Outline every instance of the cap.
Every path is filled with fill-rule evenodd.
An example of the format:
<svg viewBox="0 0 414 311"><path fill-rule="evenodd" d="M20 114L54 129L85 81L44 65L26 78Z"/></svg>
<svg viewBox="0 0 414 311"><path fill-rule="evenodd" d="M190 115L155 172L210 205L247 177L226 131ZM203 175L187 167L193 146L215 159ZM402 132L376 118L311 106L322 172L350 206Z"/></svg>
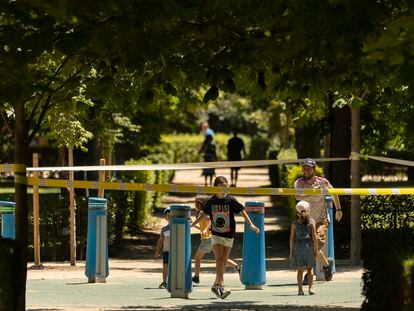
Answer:
<svg viewBox="0 0 414 311"><path fill-rule="evenodd" d="M301 165L303 166L307 166L316 167L316 163L315 160L314 160L310 158L306 158L302 163Z"/></svg>
<svg viewBox="0 0 414 311"><path fill-rule="evenodd" d="M296 205L296 210L300 215L303 212L309 212L310 210L310 204L308 202L304 201L299 201Z"/></svg>
<svg viewBox="0 0 414 311"><path fill-rule="evenodd" d="M164 214L165 216L166 214L171 212L170 209L170 207L166 207L168 208L165 208L163 212Z"/></svg>

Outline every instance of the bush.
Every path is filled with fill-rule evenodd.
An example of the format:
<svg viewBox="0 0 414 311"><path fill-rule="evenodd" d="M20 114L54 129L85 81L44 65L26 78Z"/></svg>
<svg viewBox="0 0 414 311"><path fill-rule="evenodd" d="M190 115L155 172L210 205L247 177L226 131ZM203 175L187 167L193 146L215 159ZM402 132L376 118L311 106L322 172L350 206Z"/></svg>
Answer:
<svg viewBox="0 0 414 311"><path fill-rule="evenodd" d="M261 160L266 159L267 154L270 144L269 139L258 136L252 138L251 143L250 149L246 149L249 150L249 154L248 159L251 160Z"/></svg>
<svg viewBox="0 0 414 311"><path fill-rule="evenodd" d="M14 240L8 239L4 239L0 236L0 269L1 273L0 282L0 310L17 310L18 289L21 288L17 282L20 278L17 277L16 272L20 272L19 265L21 261L20 254L17 244Z"/></svg>
<svg viewBox="0 0 414 311"><path fill-rule="evenodd" d="M294 182L299 178L303 176L301 165L294 165L287 167L286 176L286 185L289 189L294 187ZM294 196L289 196L288 198L288 202L289 214L292 220L295 218L296 214L295 206L297 201ZM323 176L323 169L317 165L315 173L318 176Z"/></svg>
<svg viewBox="0 0 414 311"><path fill-rule="evenodd" d="M365 196L361 197L361 224L363 229L386 229L409 228L414 228L414 212L413 208L414 204L414 195L397 195L393 196Z"/></svg>
<svg viewBox="0 0 414 311"><path fill-rule="evenodd" d="M160 152L166 154L171 153L171 161L163 163L180 163L203 162L202 155L198 154L199 149L203 141L203 136L200 134L175 134L171 135L163 135L162 138L160 148ZM217 152L218 161L227 161L227 143L231 136L227 134L220 134L215 134L216 154ZM247 153L250 146L250 139L246 136L240 135L238 136L243 139ZM263 155L260 159L263 159Z"/></svg>
<svg viewBox="0 0 414 311"><path fill-rule="evenodd" d="M363 274L363 288L362 293L365 298L361 310L413 310L404 308L410 302L406 295L407 291L407 283L404 274L404 261L413 256L414 246L414 235L413 230L364 230L362 251L365 272Z"/></svg>
<svg viewBox="0 0 414 311"><path fill-rule="evenodd" d="M405 293L404 310L413 310L414 308L414 257L411 257L411 258L405 261L404 264L404 275L406 287L405 288Z"/></svg>

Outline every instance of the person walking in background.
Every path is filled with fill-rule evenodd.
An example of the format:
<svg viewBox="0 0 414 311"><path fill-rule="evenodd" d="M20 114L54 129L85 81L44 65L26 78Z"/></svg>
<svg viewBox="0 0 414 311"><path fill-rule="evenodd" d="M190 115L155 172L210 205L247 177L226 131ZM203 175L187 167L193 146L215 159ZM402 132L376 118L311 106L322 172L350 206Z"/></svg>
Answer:
<svg viewBox="0 0 414 311"><path fill-rule="evenodd" d="M317 248L318 250L316 260L322 264L325 278L326 281L330 281L332 277L333 259L325 256L321 250L326 241L326 236L329 225L329 220L326 202L324 195L304 195L300 194L295 196L297 200L309 202L310 206L310 212L311 218L313 218L315 222L317 242ZM315 175L316 167L316 162L310 158L306 158L302 164L302 170L303 176L295 181L294 188L299 189L324 189L333 188L329 181L325 178L320 177ZM335 220L340 221L342 217L341 205L337 195L332 196L336 211L335 214Z"/></svg>
<svg viewBox="0 0 414 311"><path fill-rule="evenodd" d="M210 197L203 207L203 211L194 222L191 226L194 226L200 222L203 218L209 217L212 224L211 226L213 251L215 256L216 264L216 278L211 290L217 297L223 299L227 297L232 293L224 288L224 274L226 265L234 240L236 225L235 218L235 214L240 213L253 231L259 234L260 230L255 226L241 204L233 197L224 192L220 192ZM219 187L228 187L228 182L226 178L222 176L217 176L214 181L214 186Z"/></svg>
<svg viewBox="0 0 414 311"><path fill-rule="evenodd" d="M169 207L164 210L164 217L168 224L161 229L160 236L157 242L156 249L155 258L160 257L161 253L161 249L162 251L163 264L162 277L162 282L159 286L160 289L165 289L167 286L166 282L167 278L168 269L169 251L170 229L170 221L171 217L170 213L170 209Z"/></svg>
<svg viewBox="0 0 414 311"><path fill-rule="evenodd" d="M214 145L214 138L215 134L214 132L209 126L208 122L203 122L201 125L201 130L203 134L204 138L208 135L211 135L212 137L212 141Z"/></svg>
<svg viewBox="0 0 414 311"><path fill-rule="evenodd" d="M203 155L204 162L213 162L217 160L216 152L216 148L214 144L213 143L213 136L209 135L207 135L198 153L202 153ZM215 174L215 169L213 168L204 168L201 175L205 177L205 186L209 185L211 186L212 185L213 177ZM208 181L209 178L209 183Z"/></svg>
<svg viewBox="0 0 414 311"><path fill-rule="evenodd" d="M212 252L212 243L211 222L209 218L204 218L199 221L199 226L193 226L200 230L201 240L198 248L196 252L194 257L195 265L195 271L194 275L192 279L194 283L198 284L200 281L199 277L200 271L201 261L205 254ZM206 195L197 195L195 199L195 208L197 211L196 216L196 220L201 213L205 204L210 197ZM227 261L227 267L231 267L240 274L241 266L229 258Z"/></svg>
<svg viewBox="0 0 414 311"><path fill-rule="evenodd" d="M237 137L238 133L237 129L233 129L233 137L228 140L227 147L227 151L228 161L241 161L241 160L246 158L246 154L244 142L241 138ZM235 186L237 185L238 173L240 167L232 167L231 170L231 186L237 187ZM243 152L243 156L242 158L242 154Z"/></svg>
<svg viewBox="0 0 414 311"><path fill-rule="evenodd" d="M298 295L304 295L302 286L303 284L303 274L305 267L307 271L309 290L309 295L314 295L312 269L316 262L315 257L317 253L317 246L315 222L310 217L310 206L308 202L304 201L299 201L296 206L297 218L291 225L290 240L290 256L292 268L297 269Z"/></svg>

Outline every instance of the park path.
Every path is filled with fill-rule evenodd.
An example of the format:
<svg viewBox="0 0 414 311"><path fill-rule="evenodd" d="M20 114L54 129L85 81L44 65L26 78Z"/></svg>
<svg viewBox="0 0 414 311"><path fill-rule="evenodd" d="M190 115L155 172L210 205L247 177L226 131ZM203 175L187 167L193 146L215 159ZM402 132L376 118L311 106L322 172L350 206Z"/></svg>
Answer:
<svg viewBox="0 0 414 311"><path fill-rule="evenodd" d="M282 211L278 199L274 205L269 196L235 196L242 203L248 200L259 200L265 202L266 212L265 216L266 244L266 284L261 291L247 291L240 282L238 274L230 270L226 272L226 283L233 293L227 300L218 300L210 293L210 287L214 279L215 265L213 255L208 253L203 261L201 283L195 285L189 299L172 299L167 291L158 289L158 285L161 279L161 259L154 260L154 249L160 226L164 225L162 215L163 208L173 203L188 204L194 207L194 194L169 194L164 197L161 207L157 208L154 215L159 220L155 228L149 228L122 247L124 254L117 253L116 257L109 256L110 274L105 284L99 283L89 284L84 274L86 263L80 260L75 268L66 263L44 263L45 268L41 270L29 269L27 287L27 306L29 311L48 310L70 311L75 310L102 311L139 310L280 310L354 311L359 310L362 302L361 291L362 268L349 266L346 261L337 261L337 270L333 282L316 282L315 287L318 293L313 296L297 296L296 272L290 269L288 257L288 229L289 221ZM270 185L266 168L247 168L242 170L238 186L261 187ZM201 171L177 171L173 183L180 184L203 185L204 180L200 175ZM243 218L237 217L237 232L231 257L240 263L242 258L242 246ZM192 242L193 254L199 242L199 234L192 234ZM229 169L218 169L215 173L228 177Z"/></svg>
<svg viewBox="0 0 414 311"><path fill-rule="evenodd" d="M272 202L270 196L248 195L236 195L236 197L242 204L248 201L261 201L265 203L265 226L266 230L286 230L287 219ZM270 181L268 175L268 169L267 168L246 168L240 169L237 187L270 187ZM176 172L173 181L174 184L204 186L204 178L201 174L201 170L181 170ZM165 196L162 202L165 207L171 204L187 204L194 208L194 202L195 194L181 194L173 193ZM216 176L224 176L230 181L230 169L216 169ZM243 231L243 218L240 216L236 216L237 226L236 231L238 232Z"/></svg>

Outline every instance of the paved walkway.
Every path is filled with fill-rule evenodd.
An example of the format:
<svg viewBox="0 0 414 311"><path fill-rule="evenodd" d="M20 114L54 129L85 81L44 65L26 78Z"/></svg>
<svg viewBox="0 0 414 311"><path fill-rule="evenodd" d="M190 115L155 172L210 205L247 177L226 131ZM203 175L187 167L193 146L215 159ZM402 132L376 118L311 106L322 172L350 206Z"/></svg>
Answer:
<svg viewBox="0 0 414 311"><path fill-rule="evenodd" d="M245 290L236 273L228 270L225 276L226 285L233 293L225 300L218 299L209 291L214 279L214 262L212 254L208 254L202 265L201 284L195 285L188 299L172 299L167 291L158 289L158 285L161 281L161 259L153 260L154 248L159 233L158 228L147 230L141 235L132 239L117 253L118 259L110 258L110 275L105 284L88 284L84 272L84 262L78 262L76 267L70 267L69 263L44 263L47 269L39 270L28 269L27 304L28 310L172 310L180 309L189 310L209 309L214 310L326 310L358 310L362 304L361 289L362 268L348 266L346 261L337 261L337 271L332 282L317 282L315 286L317 293L313 296L297 296L296 272L289 269L288 254L288 219L280 212L280 208L271 201L269 196L236 196L241 203L250 200L259 200L265 202L266 209L265 224L266 235L267 281L262 290ZM266 168L247 168L241 170L238 186L270 186ZM177 171L174 182L178 184L189 184L204 185L204 180L199 171ZM241 263L243 222L242 217L237 217L237 232L231 258ZM194 194L185 194L181 195L173 194L165 197L163 201L164 207L174 203L184 203L194 206ZM192 249L194 255L199 239L198 234L192 234ZM229 169L217 169L216 174L228 177ZM163 206L155 213L161 219ZM164 225L162 219L158 225Z"/></svg>
<svg viewBox="0 0 414 311"><path fill-rule="evenodd" d="M315 296L297 296L296 272L288 269L289 262L282 258L274 258L267 261L267 282L262 290L245 290L243 285L239 282L238 274L232 271L228 271L225 276L227 287L232 290L232 294L225 300L218 299L209 291L214 279L214 262L209 260L203 264L200 285L195 285L188 299L170 298L170 294L166 290L158 289L158 285L161 280L161 260L136 260L132 261L110 260L110 274L105 284L88 284L87 279L84 275L84 262L78 263L77 267L70 267L68 263L46 263L46 270L29 270L27 286L27 310L165 310L172 310L181 309L188 310L215 309L250 310L358 310L362 304L361 290L360 286L362 269L347 266L343 263L338 262L338 271L331 282L316 282L315 288L317 292Z"/></svg>

